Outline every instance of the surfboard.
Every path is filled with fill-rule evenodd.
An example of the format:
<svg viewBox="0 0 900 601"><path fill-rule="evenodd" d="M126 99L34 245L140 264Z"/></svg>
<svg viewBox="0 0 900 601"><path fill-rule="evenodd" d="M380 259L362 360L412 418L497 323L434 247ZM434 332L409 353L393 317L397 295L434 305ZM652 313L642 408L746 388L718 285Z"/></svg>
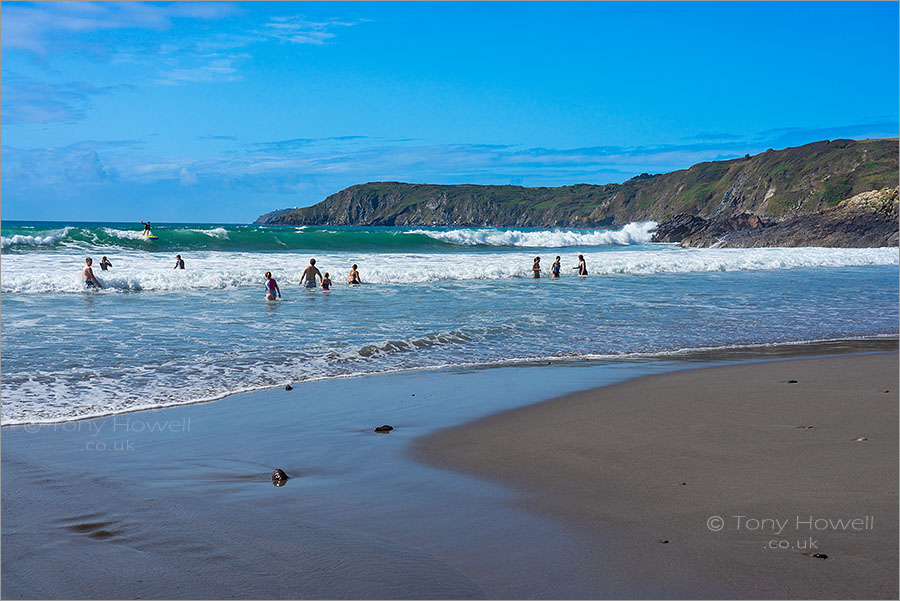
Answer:
<svg viewBox="0 0 900 601"><path fill-rule="evenodd" d="M148 235L150 236L145 236L146 238L154 240L158 239L158 236L154 235Z"/></svg>

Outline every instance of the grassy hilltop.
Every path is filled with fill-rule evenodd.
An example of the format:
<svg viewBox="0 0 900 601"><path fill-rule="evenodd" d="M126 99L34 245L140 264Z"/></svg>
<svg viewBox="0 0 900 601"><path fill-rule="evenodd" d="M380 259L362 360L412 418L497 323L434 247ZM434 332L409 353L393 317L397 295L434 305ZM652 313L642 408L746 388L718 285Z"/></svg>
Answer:
<svg viewBox="0 0 900 601"><path fill-rule="evenodd" d="M857 194L898 185L898 139L861 140L822 141L783 150L769 150L758 155L729 160L700 163L689 168L665 174L637 176L621 184L594 185L585 184L557 187L410 184L395 182L377 182L351 186L310 207L277 211L259 217L257 223L305 225L491 226L544 227L602 227L649 219L660 221L685 213L711 220L745 214L780 220L824 211Z"/></svg>

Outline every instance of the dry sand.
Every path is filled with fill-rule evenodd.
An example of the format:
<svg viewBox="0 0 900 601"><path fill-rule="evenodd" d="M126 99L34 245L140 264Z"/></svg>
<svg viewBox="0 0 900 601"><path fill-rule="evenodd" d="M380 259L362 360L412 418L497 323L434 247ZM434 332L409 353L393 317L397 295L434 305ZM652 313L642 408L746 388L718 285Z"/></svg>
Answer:
<svg viewBox="0 0 900 601"><path fill-rule="evenodd" d="M598 584L593 597L626 596L640 597L847 598L898 598L898 357L897 352L777 361L689 370L639 379L501 413L470 424L440 431L418 442L413 454L427 462L515 486L525 507L559 518L591 534L597 546L584 552L587 577Z"/></svg>

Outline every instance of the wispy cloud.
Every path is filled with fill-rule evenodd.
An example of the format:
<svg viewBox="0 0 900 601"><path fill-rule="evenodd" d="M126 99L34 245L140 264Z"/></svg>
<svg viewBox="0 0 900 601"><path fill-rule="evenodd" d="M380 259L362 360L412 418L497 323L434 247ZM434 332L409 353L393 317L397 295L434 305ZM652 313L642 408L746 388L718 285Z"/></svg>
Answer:
<svg viewBox="0 0 900 601"><path fill-rule="evenodd" d="M275 17L268 22L263 29L256 32L260 35L267 38L273 38L285 42L300 44L322 45L336 36L335 29L345 27L351 27L363 21L350 21L339 19L331 19L323 21L312 21L300 16L291 16L289 17Z"/></svg>
<svg viewBox="0 0 900 601"><path fill-rule="evenodd" d="M138 28L162 30L171 27L175 19L184 18L210 20L232 16L241 10L236 4L221 2L181 2L165 3L125 2L49 2L30 5L5 3L3 7L3 18L0 27L4 49L22 50L40 55L46 55L53 50L60 37L90 33L104 30Z"/></svg>
<svg viewBox="0 0 900 601"><path fill-rule="evenodd" d="M182 65L180 66L162 70L155 81L165 85L175 85L189 83L211 83L240 81L242 77L236 67L237 62L247 57L247 55L233 55L205 54L192 56L182 56L176 61Z"/></svg>
<svg viewBox="0 0 900 601"><path fill-rule="evenodd" d="M86 111L91 105L91 97L134 88L129 85L99 86L86 82L75 81L56 84L38 81L15 73L8 72L3 74L2 117L4 124L43 123L72 123L84 118Z"/></svg>
<svg viewBox="0 0 900 601"><path fill-rule="evenodd" d="M196 140L205 140L228 141L237 141L237 138L235 136L227 135L205 135L203 136L198 136Z"/></svg>

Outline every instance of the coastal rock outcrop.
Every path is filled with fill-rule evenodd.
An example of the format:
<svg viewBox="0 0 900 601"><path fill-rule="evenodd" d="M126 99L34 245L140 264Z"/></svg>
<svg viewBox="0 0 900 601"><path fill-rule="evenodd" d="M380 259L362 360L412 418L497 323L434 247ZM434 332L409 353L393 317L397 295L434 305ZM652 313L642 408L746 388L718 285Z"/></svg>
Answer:
<svg viewBox="0 0 900 601"><path fill-rule="evenodd" d="M898 226L898 187L860 193L839 203L832 208L811 214L794 216L779 222L748 215L716 220L705 220L696 216L689 220L681 215L659 225L654 241L677 242L683 247L725 247L738 248L819 246L826 247L878 247L897 246L900 233Z"/></svg>
<svg viewBox="0 0 900 601"><path fill-rule="evenodd" d="M749 216L779 222L795 216L815 214L857 194L896 185L898 169L898 143L896 139L877 140L827 140L781 150L770 150L756 155L696 164L690 168L663 174L642 174L620 184L580 184L557 187L528 187L509 185L441 185L375 182L352 186L336 193L314 206L272 212L259 217L256 223L297 225L516 227L552 227L601 228L648 220L663 222L681 214L715 222L724 232L756 228L750 221L730 223L727 219ZM698 230L688 217L683 225L692 231ZM678 233L660 237L675 241Z"/></svg>

